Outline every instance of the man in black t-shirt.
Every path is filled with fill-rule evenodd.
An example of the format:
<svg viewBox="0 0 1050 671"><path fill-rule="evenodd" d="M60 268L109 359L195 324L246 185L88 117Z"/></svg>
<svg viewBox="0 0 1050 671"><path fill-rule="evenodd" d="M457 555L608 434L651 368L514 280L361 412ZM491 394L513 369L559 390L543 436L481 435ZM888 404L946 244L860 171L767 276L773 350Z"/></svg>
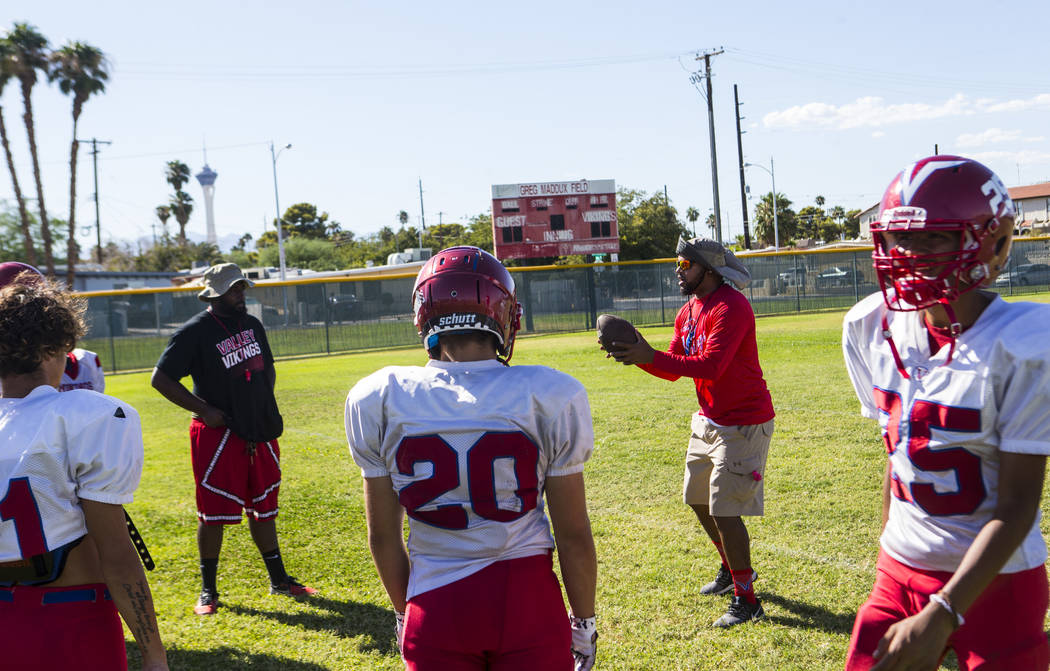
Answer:
<svg viewBox="0 0 1050 671"><path fill-rule="evenodd" d="M186 322L171 338L152 374L151 385L170 401L193 413L190 429L192 461L195 479L202 592L194 611L200 615L215 614L218 604L216 577L224 525L241 523L242 511L248 515L250 532L269 573L272 594L307 596L316 592L286 573L280 554L275 522L281 477L278 439L284 427L274 396L275 372L274 361L262 323L246 311L244 289L255 285L245 278L236 264L226 263L210 267L203 276L205 288L197 297L210 306ZM194 380L192 393L179 380L188 375Z"/></svg>

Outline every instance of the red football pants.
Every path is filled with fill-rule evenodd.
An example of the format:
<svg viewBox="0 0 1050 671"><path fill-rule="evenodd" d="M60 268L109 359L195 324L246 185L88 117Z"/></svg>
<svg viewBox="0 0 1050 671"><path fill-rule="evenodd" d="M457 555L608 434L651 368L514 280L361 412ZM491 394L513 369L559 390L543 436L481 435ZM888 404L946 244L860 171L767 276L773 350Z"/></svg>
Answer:
<svg viewBox="0 0 1050 671"><path fill-rule="evenodd" d="M5 671L37 671L41 669L100 669L126 671L127 661L123 631L117 609L103 583L54 588L27 586L0 588L0 664Z"/></svg>
<svg viewBox="0 0 1050 671"><path fill-rule="evenodd" d="M550 553L498 562L458 581L415 596L407 604L404 635L403 654L408 671L536 671L571 671L573 667L570 629L559 583L552 569L552 559Z"/></svg>
<svg viewBox="0 0 1050 671"><path fill-rule="evenodd" d="M965 623L950 636L947 645L955 651L961 671L1046 671L1050 665L1050 647L1042 627L1050 599L1046 569L1041 566L1029 570L997 576L965 614ZM892 624L918 613L929 602L929 595L938 591L951 577L951 573L913 569L880 552L875 584L867 601L857 613L846 663L846 671L866 671L876 662L871 656L882 637Z"/></svg>

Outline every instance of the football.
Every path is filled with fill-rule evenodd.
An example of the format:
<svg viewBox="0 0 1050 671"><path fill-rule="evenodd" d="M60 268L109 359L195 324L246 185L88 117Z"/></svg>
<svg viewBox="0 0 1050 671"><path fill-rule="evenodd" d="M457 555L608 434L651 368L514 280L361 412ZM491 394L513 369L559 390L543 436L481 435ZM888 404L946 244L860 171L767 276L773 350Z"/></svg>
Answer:
<svg viewBox="0 0 1050 671"><path fill-rule="evenodd" d="M633 343L638 341L635 329L630 322L618 316L607 314L602 314L597 319L596 325L598 337L603 349L607 350L612 342Z"/></svg>

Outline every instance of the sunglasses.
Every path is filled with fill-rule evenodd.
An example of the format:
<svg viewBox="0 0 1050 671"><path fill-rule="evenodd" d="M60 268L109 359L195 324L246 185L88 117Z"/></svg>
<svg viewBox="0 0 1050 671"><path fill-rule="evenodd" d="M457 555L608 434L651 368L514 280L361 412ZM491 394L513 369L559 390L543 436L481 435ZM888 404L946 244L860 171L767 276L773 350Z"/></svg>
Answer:
<svg viewBox="0 0 1050 671"><path fill-rule="evenodd" d="M697 263L687 259L680 259L676 261L676 269L679 271L687 271L691 269Z"/></svg>

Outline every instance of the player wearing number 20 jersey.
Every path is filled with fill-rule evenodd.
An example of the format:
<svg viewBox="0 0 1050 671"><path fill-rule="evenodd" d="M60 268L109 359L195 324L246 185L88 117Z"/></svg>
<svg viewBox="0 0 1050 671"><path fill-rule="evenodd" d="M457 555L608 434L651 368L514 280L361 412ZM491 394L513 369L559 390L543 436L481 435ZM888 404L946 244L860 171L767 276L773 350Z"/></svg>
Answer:
<svg viewBox="0 0 1050 671"><path fill-rule="evenodd" d="M412 562L407 598L452 583L498 561L546 553L554 546L543 505L543 486L545 477L581 473L594 445L589 406L584 388L572 377L543 366L506 366L494 359L477 362L430 361L423 367L387 367L359 381L347 396L346 429L353 457L365 477L389 476L410 519L409 554Z"/></svg>
<svg viewBox="0 0 1050 671"><path fill-rule="evenodd" d="M597 563L586 506L583 467L593 449L593 431L586 391L574 378L544 366L509 366L521 313L511 275L494 256L475 247L442 249L420 269L413 292L415 322L430 361L424 366L386 367L357 382L348 394L345 410L346 433L352 456L362 470L370 552L394 609L397 642L408 671L434 671L500 668L505 671L590 671L596 658L595 594ZM555 543L571 614L568 618L559 583L551 567ZM410 530L407 549L403 539L403 519L407 512Z"/></svg>

